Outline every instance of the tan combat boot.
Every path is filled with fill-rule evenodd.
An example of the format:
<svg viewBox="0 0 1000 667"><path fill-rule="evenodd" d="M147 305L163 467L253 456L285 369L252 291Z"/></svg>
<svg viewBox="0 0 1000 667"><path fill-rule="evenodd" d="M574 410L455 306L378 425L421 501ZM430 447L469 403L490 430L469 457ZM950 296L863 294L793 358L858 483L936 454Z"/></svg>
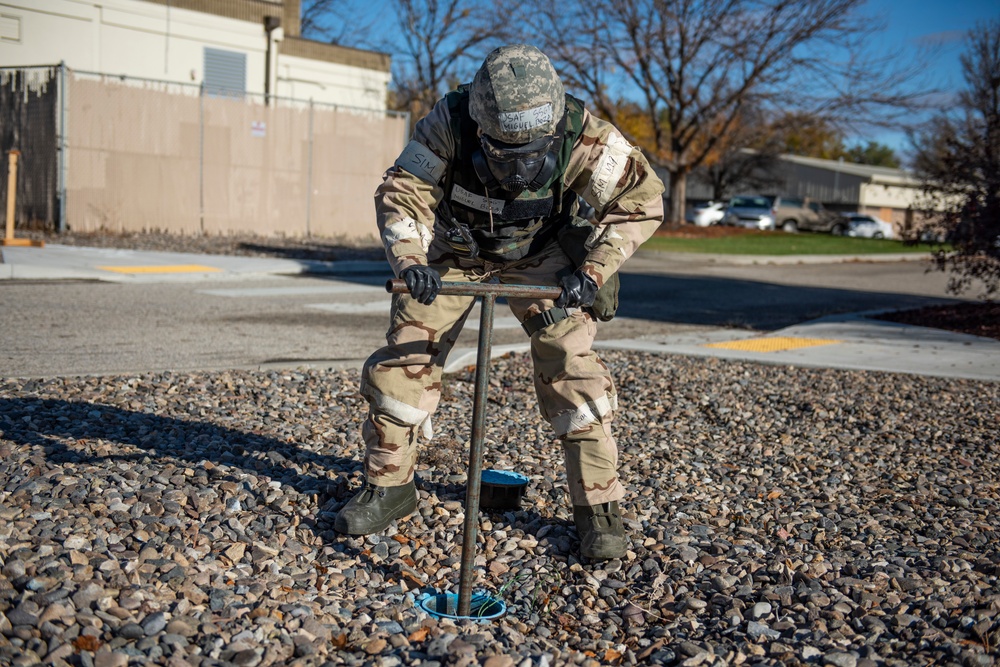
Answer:
<svg viewBox="0 0 1000 667"><path fill-rule="evenodd" d="M573 506L574 518L581 544L580 549L582 556L594 560L605 560L624 557L627 549L627 541L618 502L614 501L594 506Z"/></svg>
<svg viewBox="0 0 1000 667"><path fill-rule="evenodd" d="M366 535L379 532L385 529L392 520L404 517L412 513L416 507L416 494L414 482L396 487L383 487L367 484L338 512L334 526L339 533L354 535Z"/></svg>

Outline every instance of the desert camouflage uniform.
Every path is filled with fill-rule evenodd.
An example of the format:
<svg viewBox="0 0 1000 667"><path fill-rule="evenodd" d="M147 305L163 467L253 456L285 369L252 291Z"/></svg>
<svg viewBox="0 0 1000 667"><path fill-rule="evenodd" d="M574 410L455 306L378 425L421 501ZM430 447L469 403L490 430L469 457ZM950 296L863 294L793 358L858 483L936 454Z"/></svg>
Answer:
<svg viewBox="0 0 1000 667"><path fill-rule="evenodd" d="M365 470L369 482L379 486L400 486L413 480L418 440L432 438L431 417L440 399L442 368L474 303L474 298L440 295L428 306L405 294L394 296L386 346L374 353L364 365L362 391L371 406L362 432L366 443ZM484 256L473 259L459 255L444 239L444 226L435 214L445 193L445 172L457 153L449 106L443 99L416 127L413 139L384 177L376 195L377 219L387 256L396 275L414 264L436 267L444 281L486 281L495 277L507 284L555 285L575 268L554 239L540 250L518 259ZM624 493L617 472L618 451L610 426L619 402L609 370L592 350L597 323L586 309L575 309L570 316L531 335L535 388L542 414L564 446L571 503L575 505L593 505L622 499ZM662 184L640 151L631 146L612 125L583 111L582 130L572 149L562 182L594 208L596 224L582 269L601 287L659 226L663 218ZM555 306L550 299L508 299L511 310L520 321Z"/></svg>

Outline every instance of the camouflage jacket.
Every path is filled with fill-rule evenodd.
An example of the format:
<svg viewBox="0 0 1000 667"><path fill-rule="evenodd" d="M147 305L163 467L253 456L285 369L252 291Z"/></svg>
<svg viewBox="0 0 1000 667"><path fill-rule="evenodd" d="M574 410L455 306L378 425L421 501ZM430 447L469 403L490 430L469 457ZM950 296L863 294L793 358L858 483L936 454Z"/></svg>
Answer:
<svg viewBox="0 0 1000 667"><path fill-rule="evenodd" d="M579 194L595 211L595 230L587 244L588 253L581 268L601 286L641 244L653 234L663 220L663 185L639 150L628 143L613 125L585 111L582 131L574 146L563 177L566 188ZM427 251L435 233L435 212L444 195L444 181L450 161L457 159L449 108L445 100L440 100L428 115L417 123L412 139L394 165L387 170L376 194L377 221L388 259L397 276L408 266L427 264Z"/></svg>

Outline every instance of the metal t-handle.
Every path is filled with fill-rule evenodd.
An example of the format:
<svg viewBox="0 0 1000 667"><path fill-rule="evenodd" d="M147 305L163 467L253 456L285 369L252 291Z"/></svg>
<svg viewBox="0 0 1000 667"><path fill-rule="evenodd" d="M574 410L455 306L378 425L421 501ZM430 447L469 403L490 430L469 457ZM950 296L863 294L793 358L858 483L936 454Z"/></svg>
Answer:
<svg viewBox="0 0 1000 667"><path fill-rule="evenodd" d="M495 300L499 297L556 299L562 293L561 287L483 283L443 282L439 294L445 295L482 297L481 308L474 399L472 433L470 445L461 566L457 615L470 616L480 501L486 400L489 380ZM393 293L408 293L408 289L403 279L394 279L387 282L386 291Z"/></svg>

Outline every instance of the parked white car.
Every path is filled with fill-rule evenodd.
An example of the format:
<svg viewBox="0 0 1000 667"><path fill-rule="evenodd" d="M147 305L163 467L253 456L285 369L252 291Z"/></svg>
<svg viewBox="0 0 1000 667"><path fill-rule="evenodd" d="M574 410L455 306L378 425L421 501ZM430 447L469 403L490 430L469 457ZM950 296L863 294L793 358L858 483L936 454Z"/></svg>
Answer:
<svg viewBox="0 0 1000 667"><path fill-rule="evenodd" d="M844 215L848 223L847 235L853 237L880 239L891 239L895 236L892 224L869 214L851 213L845 213Z"/></svg>
<svg viewBox="0 0 1000 667"><path fill-rule="evenodd" d="M706 227L717 224L723 219L725 208L725 203L710 201L706 203L697 205L694 208L692 222L697 226L702 227Z"/></svg>

